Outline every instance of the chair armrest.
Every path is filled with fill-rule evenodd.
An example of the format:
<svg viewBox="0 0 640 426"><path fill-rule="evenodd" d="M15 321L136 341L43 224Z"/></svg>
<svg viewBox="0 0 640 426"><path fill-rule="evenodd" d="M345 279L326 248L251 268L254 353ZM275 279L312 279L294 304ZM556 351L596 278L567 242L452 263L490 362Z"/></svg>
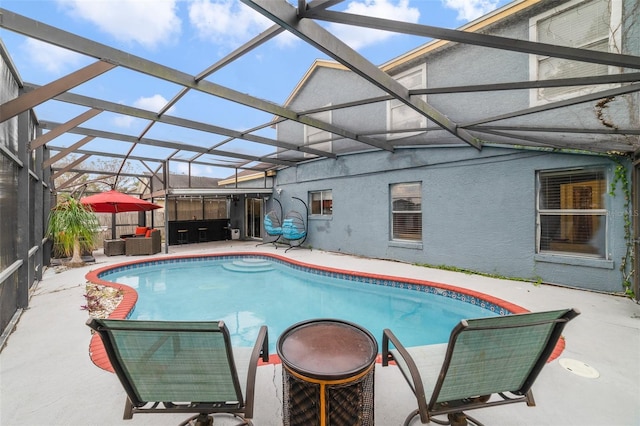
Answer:
<svg viewBox="0 0 640 426"><path fill-rule="evenodd" d="M401 343L394 333L389 329L383 329L382 350L382 366L388 366L388 362L395 360L395 359L392 353L389 349L389 343L391 342L392 346L398 350L404 357L411 358L405 347Z"/></svg>
<svg viewBox="0 0 640 426"><path fill-rule="evenodd" d="M429 422L428 406L422 378L416 365L413 359L407 350L393 333L390 329L383 329L383 339L382 344L383 348L382 357L382 365L387 367L390 360L395 360L397 365L398 361L389 350L389 341L394 346L397 352L401 357L403 362L406 366L407 372L398 365L399 368L415 395L417 400L420 417L423 424Z"/></svg>
<svg viewBox="0 0 640 426"><path fill-rule="evenodd" d="M255 343L253 349L249 363L247 375L245 403L245 417L251 419L253 416L253 406L255 391L255 381L259 357L263 362L268 362L269 358L268 341L268 331L267 326L261 326Z"/></svg>

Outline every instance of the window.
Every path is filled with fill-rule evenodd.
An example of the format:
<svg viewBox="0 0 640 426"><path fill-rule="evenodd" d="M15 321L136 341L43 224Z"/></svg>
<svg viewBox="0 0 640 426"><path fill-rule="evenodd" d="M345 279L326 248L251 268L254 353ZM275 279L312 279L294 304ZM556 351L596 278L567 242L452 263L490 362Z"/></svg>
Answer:
<svg viewBox="0 0 640 426"><path fill-rule="evenodd" d="M425 128L427 125L427 118L399 100L392 100L388 102L388 129L394 131L408 129ZM424 65L401 74L395 77L398 82L408 89L426 88L426 69ZM408 133L390 133L388 138L396 138L405 137L417 134L419 132L410 132ZM421 96L422 100L426 100L426 96Z"/></svg>
<svg viewBox="0 0 640 426"><path fill-rule="evenodd" d="M332 190L326 190L322 191L309 192L311 211L311 215L322 215L327 216L332 215Z"/></svg>
<svg viewBox="0 0 640 426"><path fill-rule="evenodd" d="M545 172L539 172L538 207L538 252L559 252L567 254L604 258L606 251L606 238L607 212L605 208L605 202L606 186L604 169L592 169L590 170Z"/></svg>
<svg viewBox="0 0 640 426"><path fill-rule="evenodd" d="M392 184L390 187L392 218L392 230L391 235L393 240L399 240L422 241L422 235L421 183L417 182L413 183L408 183Z"/></svg>
<svg viewBox="0 0 640 426"><path fill-rule="evenodd" d="M332 152L332 145L331 141L333 133L310 126L306 125L304 127L304 133L305 146L318 150L328 152ZM331 125L332 120L332 110L310 114L308 116L321 121ZM305 153L304 157L316 157L313 154Z"/></svg>
<svg viewBox="0 0 640 426"><path fill-rule="evenodd" d="M561 9L556 8L531 20L530 31L531 39L539 42L563 46L588 49L605 52L612 51L620 46L620 38L621 6L619 1L602 0L578 1L571 1ZM559 58L531 55L531 80L537 80L606 75L617 71L612 67L606 65L576 61ZM578 86L531 89L531 104L540 104L546 101L563 99L577 95L585 94L590 91L607 89L605 85L576 87ZM619 29L613 33L612 29Z"/></svg>

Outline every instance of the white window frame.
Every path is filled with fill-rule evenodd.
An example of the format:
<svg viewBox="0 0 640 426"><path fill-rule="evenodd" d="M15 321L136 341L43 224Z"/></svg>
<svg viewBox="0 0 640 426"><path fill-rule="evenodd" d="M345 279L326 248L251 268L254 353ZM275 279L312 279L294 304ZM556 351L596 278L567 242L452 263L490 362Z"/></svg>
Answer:
<svg viewBox="0 0 640 426"><path fill-rule="evenodd" d="M536 195L536 253L543 254L555 254L572 257L608 259L608 220L609 214L605 203L602 208L592 209L564 209L560 208L552 209L543 209L540 204L542 193L542 177L546 175L551 177L555 177L589 174L590 173L601 173L603 177L602 187L603 193L603 198L607 191L608 185L606 167L590 167L579 169L541 170L536 173L537 186ZM603 239L602 254L591 254L577 251L565 250L560 250L551 246L546 249L542 249L542 216L581 216L583 215L599 217L604 228L600 231Z"/></svg>
<svg viewBox="0 0 640 426"><path fill-rule="evenodd" d="M413 68L393 76L393 78L409 90L426 88L426 64L421 65ZM387 102L387 130L394 130L393 113L394 109L405 109L410 110L413 115L414 113L416 118L420 118L420 126L418 127L426 128L428 124L428 121L426 117L413 110L405 104L395 99ZM387 139L398 139L416 135L423 132L412 132L410 133L390 133L387 135ZM417 73L421 74L421 80L419 84L411 87L405 82L416 75ZM419 98L426 102L426 95L419 95Z"/></svg>
<svg viewBox="0 0 640 426"><path fill-rule="evenodd" d="M310 212L310 216L315 217L331 217L333 210L333 201L332 190L322 190L318 191L309 191L308 196ZM320 194L320 213L313 213L313 194ZM326 195L330 195L331 203L331 210L326 212L325 211L323 205L324 205L323 200L328 199Z"/></svg>
<svg viewBox="0 0 640 426"><path fill-rule="evenodd" d="M329 153L332 152L332 133L327 131L316 128L308 125L304 125L304 146ZM328 110L307 115L310 117L324 122L328 124L332 124L332 110ZM307 158L316 157L316 155L304 152L304 157ZM312 142L312 138L317 138L321 140L321 142ZM330 104L324 106L326 107L332 105Z"/></svg>
<svg viewBox="0 0 640 426"><path fill-rule="evenodd" d="M577 6L588 3L592 1L607 1L611 13L610 18L608 39L609 53L620 49L622 38L621 30L622 20L622 1L616 0L574 0L549 10L541 14L531 18L529 22L529 36L531 41L538 42L538 23L552 16L568 12ZM563 93L556 95L543 97L541 94L544 89L538 88L530 89L530 106L543 105L550 102L563 100L578 96L619 86L619 84L611 84L609 85L585 86L579 86L569 87ZM550 57L535 55L529 55L529 72L531 81L535 81L539 80L539 62ZM621 72L620 67L608 66L608 74L617 74ZM583 47L599 40L592 40L582 45L573 47Z"/></svg>
<svg viewBox="0 0 640 426"><path fill-rule="evenodd" d="M422 205L422 182L418 181L406 182L393 183L389 185L389 197L390 219L390 232L389 236L391 241L407 242L414 243L422 243L423 239L423 227L422 222L424 215ZM394 210L394 188L411 185L417 185L419 186L420 202L420 210ZM419 215L420 219L420 235L415 238L405 238L393 237L396 233L394 225L395 220L394 219L396 215Z"/></svg>

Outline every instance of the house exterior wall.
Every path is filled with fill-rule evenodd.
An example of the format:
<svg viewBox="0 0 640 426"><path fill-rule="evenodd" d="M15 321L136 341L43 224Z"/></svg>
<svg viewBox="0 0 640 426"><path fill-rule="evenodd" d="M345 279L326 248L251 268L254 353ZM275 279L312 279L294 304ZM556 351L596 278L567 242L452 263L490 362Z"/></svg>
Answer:
<svg viewBox="0 0 640 426"><path fill-rule="evenodd" d="M300 96L296 97L289 106L296 111L304 111L330 105L336 105L344 103L383 95L384 92L351 72L339 69L321 67L316 69L312 78L306 86L301 89ZM354 131L358 131L362 129L379 129L384 130L386 126L386 103L376 103L332 112L332 124ZM294 122L285 122L277 125L278 140L301 145L304 138L304 126ZM349 152L362 149L362 144L346 139L341 139L334 142L334 152ZM298 153L297 158L302 157L303 153Z"/></svg>
<svg viewBox="0 0 640 426"><path fill-rule="evenodd" d="M281 191L278 197L285 213L292 210L304 212L302 204L291 197L307 200L309 191L332 190L333 214L329 217L309 217L306 246L319 249L428 265L453 267L485 273L607 292L622 292L622 277L618 268L626 249L623 218L624 196L618 191L615 196L605 195L608 213L606 237L608 242L606 259L536 253L536 171L597 166L605 167L608 186L617 164L606 156L568 154L488 147L480 151L469 147L443 148L402 149L394 153L371 152L318 161L278 171L276 187ZM390 235L391 220L389 184L406 182L422 182L423 242L417 243L392 241Z"/></svg>
<svg viewBox="0 0 640 426"><path fill-rule="evenodd" d="M400 68L387 71L392 75L422 63L426 63L427 87L443 87L514 82L536 80L537 76L531 66L531 55L510 51L471 45L452 44L445 48L431 53L426 56L405 64ZM541 123L557 123L558 127L570 128L575 127L580 128L603 127L603 119L620 128L637 128L640 124L638 110L640 94L636 93L614 97L601 110L602 118L598 117L597 105L600 100L564 107L561 114L555 109L489 123L493 124L515 126L534 126ZM477 92L437 94L427 96L427 102L457 123L464 124L480 119L545 104L531 102L531 90L510 90ZM536 17L553 6L560 8L572 2L546 2L495 24L487 31L493 35L522 40L532 40L529 31ZM623 1L622 22L619 32L622 40L620 47L621 53L640 56L639 34L640 26L637 17L640 12L639 2ZM458 142L453 135L431 132L418 135L410 139L413 143L424 141ZM500 137L478 134L486 143L510 141ZM573 138L588 142L590 137L576 134ZM628 69L624 72L634 72Z"/></svg>
<svg viewBox="0 0 640 426"><path fill-rule="evenodd" d="M393 77L409 69L426 65L427 88L515 82L537 79L528 54L465 44L451 44L428 53L386 71ZM640 92L612 97L602 104L600 99L563 107L560 114L556 108L487 123L488 125L535 126L541 123L562 128L638 128L640 124ZM545 104L532 102L533 90L517 90L432 94L426 96L426 101L457 124L468 124L482 118L492 117ZM380 96L383 92L350 71L318 67L288 106L297 111L304 111L325 106ZM385 140L384 131L387 125L388 102L379 102L366 105L332 111L332 123L360 134L364 128L369 132L381 131L376 138ZM534 19L551 6L561 7L572 2L545 2L492 25L487 31L493 35L517 39L530 40L530 28ZM637 2L623 1L620 33L622 54L640 55L640 23L636 18L640 8ZM423 143L460 144L462 140L444 131L430 131L403 138L401 144L414 145ZM304 125L289 121L277 124L278 138L291 143L303 145L304 141ZM340 138L334 144L333 152L340 154L362 149L364 145ZM515 143L512 139L502 136L471 132L485 143ZM591 135L576 133L572 135L573 142L584 142L584 149L593 149ZM625 136L613 135L611 140L624 141ZM303 153L293 153L294 157L300 158ZM435 123L428 122L428 127L435 128ZM542 147L555 147L552 142ZM625 72L634 72L626 68ZM388 139L397 143L397 139Z"/></svg>
<svg viewBox="0 0 640 426"><path fill-rule="evenodd" d="M536 175L538 171L577 169L596 166L604 168L608 192L618 163L606 155L556 151L553 144L541 144L541 150L513 148L519 141L477 133L486 145L480 152L444 131L429 131L401 139L390 137L388 141L397 145L394 152L373 150L349 155L354 143L340 140L333 144L337 159L314 160L278 172L276 183L284 211L301 209L300 203L290 197L309 200L309 191L332 190L333 210L331 217L309 217L307 245L314 248L423 264L444 266L606 292L623 292L622 275L619 269L626 250L624 223L625 197L619 189L614 196L606 195L606 253L604 258L575 255L537 253ZM395 75L416 67L426 67L427 87L438 87L524 81L532 80L530 54L466 45L451 44L387 70L388 74ZM638 94L616 96L599 108L598 100L498 121L492 124L516 126L556 125L565 128L597 128L612 123L619 128L638 128L640 124ZM428 95L426 101L458 124L535 106L529 89ZM288 105L298 111L379 96L381 91L349 71L318 67ZM422 243L391 241L390 184L407 182L422 182ZM359 107L333 110L332 123L360 133L387 129L388 102L378 102ZM565 1L543 2L521 13L508 17L486 29L487 33L518 39L530 40L531 19L550 8L569 3ZM623 0L622 53L638 55L640 47L638 40L637 2ZM304 127L294 122L284 122L277 125L278 139L304 144ZM573 141L584 141L586 149L593 148L589 134L574 134ZM624 158L620 159L629 174L633 164ZM623 138L612 134L611 140Z"/></svg>

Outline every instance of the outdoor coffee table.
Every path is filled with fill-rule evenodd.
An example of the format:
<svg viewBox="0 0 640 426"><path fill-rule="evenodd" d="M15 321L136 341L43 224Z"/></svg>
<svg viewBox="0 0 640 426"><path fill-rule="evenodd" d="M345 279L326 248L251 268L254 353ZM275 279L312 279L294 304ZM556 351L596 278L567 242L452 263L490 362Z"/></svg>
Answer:
<svg viewBox="0 0 640 426"><path fill-rule="evenodd" d="M103 245L104 243L104 253L106 256L123 255L125 254L125 239L105 239Z"/></svg>
<svg viewBox="0 0 640 426"><path fill-rule="evenodd" d="M299 323L285 330L277 342L277 352L283 365L283 422L285 426L374 426L374 365L378 350L377 342L370 332L355 324L341 320L329 319L316 319Z"/></svg>

